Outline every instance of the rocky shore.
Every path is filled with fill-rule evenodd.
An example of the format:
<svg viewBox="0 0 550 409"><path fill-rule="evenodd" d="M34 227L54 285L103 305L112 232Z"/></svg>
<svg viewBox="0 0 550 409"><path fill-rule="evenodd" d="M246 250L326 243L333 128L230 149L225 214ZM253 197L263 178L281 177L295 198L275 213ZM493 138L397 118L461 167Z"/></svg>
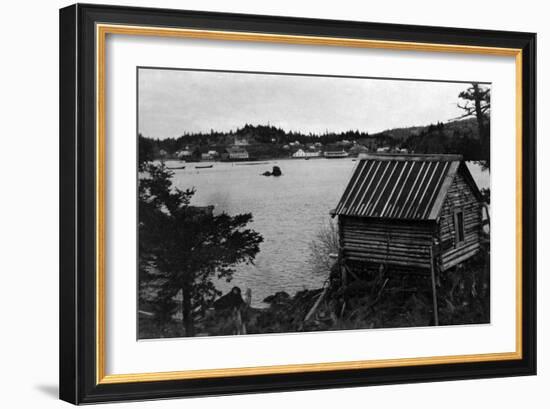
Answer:
<svg viewBox="0 0 550 409"><path fill-rule="evenodd" d="M299 291L292 296L282 290L262 300L269 306L265 308L251 308L240 296L221 308L211 308L196 322L197 336L260 334L356 329L412 327L433 325L433 306L429 278L419 275L412 275L406 278L389 275L382 271L363 276L357 276L344 285L334 269L323 288ZM438 285L438 306L440 325L475 324L490 322L490 312L488 252L482 251L478 255L440 279ZM180 321L172 320L163 327L162 337L180 337L185 335ZM150 317L140 316L140 325L154 325ZM158 329L151 328L151 334L159 334Z"/></svg>

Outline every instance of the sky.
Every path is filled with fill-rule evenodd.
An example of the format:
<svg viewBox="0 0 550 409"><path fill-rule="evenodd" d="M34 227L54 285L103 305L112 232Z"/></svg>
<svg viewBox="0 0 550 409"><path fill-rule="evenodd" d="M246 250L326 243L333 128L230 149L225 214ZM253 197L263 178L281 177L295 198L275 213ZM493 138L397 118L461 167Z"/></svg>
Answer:
<svg viewBox="0 0 550 409"><path fill-rule="evenodd" d="M179 136L186 133L235 130L247 124L276 126L288 131L300 131L306 133L340 132L350 130L356 130L373 133L393 128L444 122L458 117L463 113L457 106L458 94L470 85L465 83L435 82L383 79L322 77L287 75L175 70L140 68L138 74L138 131L145 136L162 139Z"/></svg>

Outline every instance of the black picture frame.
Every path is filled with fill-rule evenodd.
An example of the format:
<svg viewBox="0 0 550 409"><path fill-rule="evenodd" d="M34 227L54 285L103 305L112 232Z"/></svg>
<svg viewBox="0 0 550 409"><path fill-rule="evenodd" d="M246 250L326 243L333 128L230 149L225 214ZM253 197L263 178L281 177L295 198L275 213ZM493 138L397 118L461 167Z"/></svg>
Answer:
<svg viewBox="0 0 550 409"><path fill-rule="evenodd" d="M536 375L536 93L536 34L530 33L372 23L236 14L78 4L60 9L60 318L60 399L76 404L115 401L314 389L527 375ZM164 27L182 27L200 29L325 37L491 47L513 48L522 50L522 187L522 331L521 359L499 361L475 362L279 374L103 384L97 382L96 324L97 320L96 267L96 80L95 66L96 50L96 23L106 23Z"/></svg>

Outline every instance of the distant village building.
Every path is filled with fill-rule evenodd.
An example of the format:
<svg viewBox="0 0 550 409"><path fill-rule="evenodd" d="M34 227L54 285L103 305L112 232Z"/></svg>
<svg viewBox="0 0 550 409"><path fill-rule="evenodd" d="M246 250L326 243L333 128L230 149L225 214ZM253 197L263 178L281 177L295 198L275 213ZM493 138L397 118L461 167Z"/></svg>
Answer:
<svg viewBox="0 0 550 409"><path fill-rule="evenodd" d="M193 155L193 151L187 147L184 149L176 152L176 157L183 160L191 158Z"/></svg>
<svg viewBox="0 0 550 409"><path fill-rule="evenodd" d="M360 144L356 144L350 148L349 153L352 156L357 156L361 154L364 154L369 152L369 149L366 147Z"/></svg>
<svg viewBox="0 0 550 409"><path fill-rule="evenodd" d="M226 150L227 154L227 158L230 160L247 160L249 159L249 155L247 150L243 148L238 146L233 146L235 147L228 147Z"/></svg>
<svg viewBox="0 0 550 409"><path fill-rule="evenodd" d="M369 149L369 151L376 151L376 150L379 146L379 144L376 137L372 137L368 136L366 137L361 139L360 142L361 144Z"/></svg>
<svg viewBox="0 0 550 409"><path fill-rule="evenodd" d="M324 157L327 158L344 158L349 156L348 152L347 152L342 148L327 148L324 153Z"/></svg>
<svg viewBox="0 0 550 409"><path fill-rule="evenodd" d="M298 149L297 151L293 153L292 157L295 158L307 158L320 157L320 155L321 155L319 151L305 151L302 149Z"/></svg>
<svg viewBox="0 0 550 409"><path fill-rule="evenodd" d="M200 159L204 161L209 161L217 159L219 157L219 153L211 147L202 147L200 148L201 156L200 154Z"/></svg>
<svg viewBox="0 0 550 409"><path fill-rule="evenodd" d="M332 213L338 220L342 259L345 263L361 265L376 272L381 264L391 270L413 272L425 272L434 276L436 271L443 272L475 255L480 249L483 204L480 192L461 155L413 155L388 154L384 155L362 155L336 208Z"/></svg>
<svg viewBox="0 0 550 409"><path fill-rule="evenodd" d="M235 136L234 139L234 145L237 146L247 146L249 145L249 141L247 136Z"/></svg>
<svg viewBox="0 0 550 409"><path fill-rule="evenodd" d="M376 152L379 153L388 153L390 151L390 147L386 147L388 146L384 147L381 147L377 148Z"/></svg>
<svg viewBox="0 0 550 409"><path fill-rule="evenodd" d="M292 154L292 157L295 158L304 158L305 156L305 151L301 149L298 150Z"/></svg>

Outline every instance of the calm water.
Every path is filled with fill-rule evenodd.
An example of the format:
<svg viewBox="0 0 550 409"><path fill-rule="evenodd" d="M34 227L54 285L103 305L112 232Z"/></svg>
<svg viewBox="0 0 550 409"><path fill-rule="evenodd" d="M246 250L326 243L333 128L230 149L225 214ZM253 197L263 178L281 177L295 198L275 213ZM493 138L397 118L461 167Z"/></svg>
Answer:
<svg viewBox="0 0 550 409"><path fill-rule="evenodd" d="M357 162L347 159L281 160L259 163L213 163L213 169L194 169L197 164L187 163L185 170L174 170L174 185L182 189L194 187L196 191L191 203L199 206L214 205L217 212L225 212L231 215L250 212L253 216L252 228L262 234L264 241L253 265L238 265L231 284L221 280L216 286L225 293L233 286L238 286L244 291L248 288L252 289L253 305L261 306L264 298L278 291L285 291L292 294L305 288L319 288L327 277L313 273L310 263L310 244L318 231L330 222L330 210L335 208ZM473 164L468 165L480 187L489 187L489 174ZM271 170L273 165L279 166L284 174L280 177L265 177L260 174L267 170ZM181 166L180 162L166 162L169 167Z"/></svg>

